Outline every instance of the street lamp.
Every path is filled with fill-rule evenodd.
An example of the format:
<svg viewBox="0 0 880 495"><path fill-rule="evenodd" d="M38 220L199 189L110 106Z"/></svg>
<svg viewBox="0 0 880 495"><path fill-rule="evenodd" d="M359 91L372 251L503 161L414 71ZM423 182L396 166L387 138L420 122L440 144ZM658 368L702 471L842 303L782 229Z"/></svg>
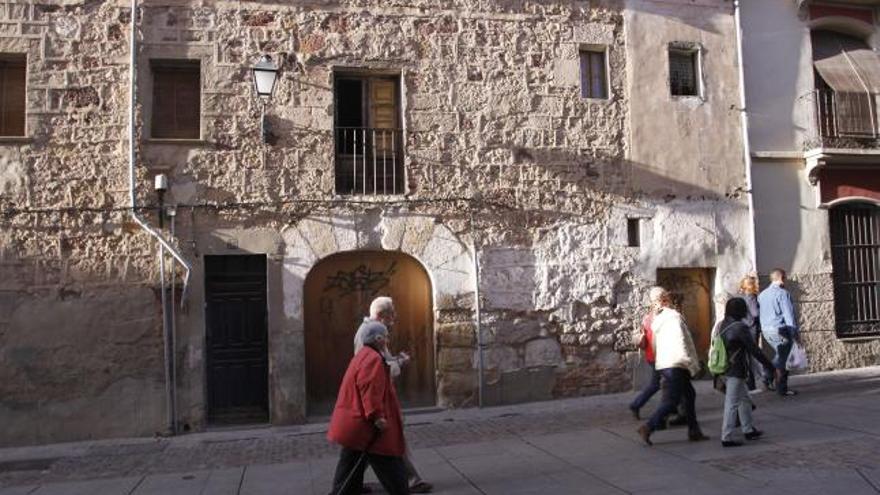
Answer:
<svg viewBox="0 0 880 495"><path fill-rule="evenodd" d="M256 94L261 100L261 138L264 143L268 143L269 139L270 131L265 112L266 106L273 95L279 69L269 55L263 55L257 63L251 68L254 90Z"/></svg>

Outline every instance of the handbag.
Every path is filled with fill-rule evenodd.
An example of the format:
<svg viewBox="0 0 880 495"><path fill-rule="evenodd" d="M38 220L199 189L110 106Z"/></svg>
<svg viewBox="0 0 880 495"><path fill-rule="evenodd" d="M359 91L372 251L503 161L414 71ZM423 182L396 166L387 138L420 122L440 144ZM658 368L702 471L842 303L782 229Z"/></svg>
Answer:
<svg viewBox="0 0 880 495"><path fill-rule="evenodd" d="M796 342L794 342L786 363L786 370L804 370L808 368L808 361L806 353L803 347Z"/></svg>

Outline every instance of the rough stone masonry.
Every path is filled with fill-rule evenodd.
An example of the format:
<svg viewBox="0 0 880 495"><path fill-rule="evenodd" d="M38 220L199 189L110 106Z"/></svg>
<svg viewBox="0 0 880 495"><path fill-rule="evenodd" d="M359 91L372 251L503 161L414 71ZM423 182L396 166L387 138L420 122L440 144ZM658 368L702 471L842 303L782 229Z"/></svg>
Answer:
<svg viewBox="0 0 880 495"><path fill-rule="evenodd" d="M475 295L479 284L486 402L497 403L619 391L631 388L635 360L630 335L643 308L642 295L661 267L713 269L712 294L733 291L740 276L751 268L739 115L734 27L730 3L720 0L676 1L474 0L148 1L137 10L137 194L148 220L157 225L152 177L164 172L172 183L165 204L177 204L174 231L163 230L194 267L185 309L176 316L177 421L196 430L206 425L204 255L256 253L267 255L268 301L269 418L274 425L306 421L304 283L311 269L330 254L358 250L393 250L416 258L432 278L437 404L448 408L476 405L479 384ZM38 0L0 3L0 53L27 55L26 137L0 139L0 441L8 445L163 432L166 428L162 323L155 242L129 219L127 178L130 9L127 2L107 0ZM342 71L391 76L399 82L405 180L402 195L337 195L334 75ZM151 137L151 60L196 60L200 74L200 138L174 141ZM689 97L670 97L667 51L681 43L701 53L701 94ZM264 53L282 66L276 92L267 110L273 143L260 141L260 104L252 93L250 67ZM608 99L581 97L580 52L589 49L605 53ZM639 247L628 240L628 219L641 225Z"/></svg>

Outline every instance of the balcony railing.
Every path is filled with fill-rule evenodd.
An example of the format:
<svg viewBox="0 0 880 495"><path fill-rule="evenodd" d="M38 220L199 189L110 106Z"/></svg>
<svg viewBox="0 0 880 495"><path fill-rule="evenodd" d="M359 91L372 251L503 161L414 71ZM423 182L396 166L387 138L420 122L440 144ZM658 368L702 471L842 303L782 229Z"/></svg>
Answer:
<svg viewBox="0 0 880 495"><path fill-rule="evenodd" d="M335 182L337 194L354 195L394 195L403 193L404 176L402 146L402 129L390 129L354 127L336 127L335 132L336 149Z"/></svg>
<svg viewBox="0 0 880 495"><path fill-rule="evenodd" d="M807 96L813 107L814 123L813 135L809 138L808 147L845 148L877 148L880 137L880 120L878 120L878 95L869 93L841 93L830 90L815 90Z"/></svg>

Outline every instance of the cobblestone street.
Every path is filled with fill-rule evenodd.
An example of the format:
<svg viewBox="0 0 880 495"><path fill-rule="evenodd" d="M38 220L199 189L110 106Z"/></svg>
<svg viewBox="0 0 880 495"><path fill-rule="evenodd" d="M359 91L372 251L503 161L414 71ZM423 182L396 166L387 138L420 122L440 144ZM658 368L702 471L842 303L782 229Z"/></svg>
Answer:
<svg viewBox="0 0 880 495"><path fill-rule="evenodd" d="M756 394L758 426L767 432L766 438L739 449L722 449L718 443L722 397L705 382L698 383L698 415L712 442L689 444L680 428L655 434L655 447L645 448L634 433L637 424L625 409L631 393L484 409L472 409L411 414L408 418L408 437L418 464L441 493L641 493L656 490L666 493L703 487L724 493L734 488L754 492L828 493L828 486L847 488L852 493L880 493L880 367L799 377L792 381L801 394L790 400L766 393ZM0 494L95 493L325 493L337 449L325 441L323 423L281 428L217 431L160 439L125 439L0 450ZM578 476L592 479L587 485L575 480Z"/></svg>

